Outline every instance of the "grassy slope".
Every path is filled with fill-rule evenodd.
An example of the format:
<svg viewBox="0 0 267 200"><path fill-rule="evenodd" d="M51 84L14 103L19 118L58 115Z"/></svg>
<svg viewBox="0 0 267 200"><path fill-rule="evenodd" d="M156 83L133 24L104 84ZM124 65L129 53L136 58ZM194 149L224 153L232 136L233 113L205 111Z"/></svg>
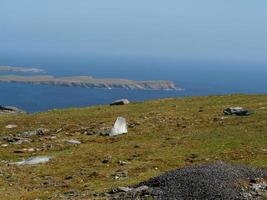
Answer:
<svg viewBox="0 0 267 200"><path fill-rule="evenodd" d="M113 187L132 184L160 174L168 170L199 163L211 162L217 160L223 160L229 162L240 163L258 167L267 167L267 95L234 95L232 96L220 96L196 97L173 99L165 99L114 107L106 106L97 106L79 109L56 110L38 114L17 116L0 116L0 132L2 136L43 127L51 129L47 136L36 137L34 143L19 145L10 145L6 147L0 147L0 155L2 160L18 160L35 154L40 155L52 155L56 157L49 163L35 166L9 166L0 162L0 191L3 199L28 199L52 197L56 195L73 189L77 191L104 191ZM81 127L101 128L110 127L118 115L125 117L129 123L140 122L138 126L129 129L129 134L113 138L94 135L85 135L80 133ZM240 106L254 110L256 114L246 117L231 116L221 120L223 107ZM14 151L23 147L31 147L40 148L45 145L48 149L35 153L14 153ZM127 169L130 177L124 180L115 180L110 176L119 169ZM80 146L72 146L64 144L63 139L77 139L83 142ZM3 127L8 124L17 124L19 128L8 130ZM103 165L102 160L108 156L112 156L111 162ZM119 160L128 160L130 164L123 166L118 164ZM58 128L63 128L62 132L56 133ZM52 134L58 137L55 139L51 139ZM53 177L47 181L47 176ZM0 143L7 143L1 139ZM65 180L68 175L71 179ZM199 112L200 108L204 111Z"/></svg>

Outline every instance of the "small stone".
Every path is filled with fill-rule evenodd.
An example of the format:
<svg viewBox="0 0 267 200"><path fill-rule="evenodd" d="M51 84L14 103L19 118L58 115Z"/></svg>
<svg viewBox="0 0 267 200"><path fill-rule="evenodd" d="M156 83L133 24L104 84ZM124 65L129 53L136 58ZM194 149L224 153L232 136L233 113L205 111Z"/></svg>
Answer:
<svg viewBox="0 0 267 200"><path fill-rule="evenodd" d="M129 162L128 161L124 161L120 160L119 163L119 165L123 166L129 164Z"/></svg>
<svg viewBox="0 0 267 200"><path fill-rule="evenodd" d="M112 176L115 180L128 178L128 171L126 170L118 170L119 171L115 171L117 172L112 175Z"/></svg>
<svg viewBox="0 0 267 200"><path fill-rule="evenodd" d="M8 144L2 144L1 147L8 147Z"/></svg>
<svg viewBox="0 0 267 200"><path fill-rule="evenodd" d="M148 190L150 188L148 186L144 185L142 186L141 186L137 188L135 188L135 191L138 192L143 192Z"/></svg>
<svg viewBox="0 0 267 200"><path fill-rule="evenodd" d="M62 131L64 129L60 128L56 130L56 133L58 133Z"/></svg>
<svg viewBox="0 0 267 200"><path fill-rule="evenodd" d="M22 165L33 165L38 164L45 163L52 159L52 157L44 156L38 156L36 157L31 157L25 160L20 161L11 163L9 164Z"/></svg>
<svg viewBox="0 0 267 200"><path fill-rule="evenodd" d="M8 129L12 129L17 127L17 125L13 124L8 124L10 125L6 125L5 128Z"/></svg>
<svg viewBox="0 0 267 200"><path fill-rule="evenodd" d="M128 192L134 190L132 188L126 187L118 187L117 190L119 192Z"/></svg>
<svg viewBox="0 0 267 200"><path fill-rule="evenodd" d="M11 143L17 145L23 144L23 141L21 140Z"/></svg>
<svg viewBox="0 0 267 200"><path fill-rule="evenodd" d="M71 139L72 140L69 140L65 141L69 144L76 145L78 145L82 143L80 141Z"/></svg>
<svg viewBox="0 0 267 200"><path fill-rule="evenodd" d="M105 159L101 162L105 164L110 162L112 160L112 156L109 156L105 158Z"/></svg>
<svg viewBox="0 0 267 200"><path fill-rule="evenodd" d="M40 128L32 131L27 131L20 134L18 134L18 136L23 137L31 137L35 135L43 135L49 132L51 130L44 128Z"/></svg>

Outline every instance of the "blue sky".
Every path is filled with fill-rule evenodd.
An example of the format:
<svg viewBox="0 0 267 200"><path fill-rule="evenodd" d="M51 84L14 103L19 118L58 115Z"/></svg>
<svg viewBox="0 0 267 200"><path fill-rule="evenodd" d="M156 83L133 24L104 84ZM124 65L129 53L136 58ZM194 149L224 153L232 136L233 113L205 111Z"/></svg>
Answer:
<svg viewBox="0 0 267 200"><path fill-rule="evenodd" d="M178 0L137 0L131 1L125 0L0 0L0 54L19 54L46 54L114 56L169 57L173 58L214 60L237 61L254 61L267 62L267 0L261 0L254 1L248 0L186 0L182 1Z"/></svg>

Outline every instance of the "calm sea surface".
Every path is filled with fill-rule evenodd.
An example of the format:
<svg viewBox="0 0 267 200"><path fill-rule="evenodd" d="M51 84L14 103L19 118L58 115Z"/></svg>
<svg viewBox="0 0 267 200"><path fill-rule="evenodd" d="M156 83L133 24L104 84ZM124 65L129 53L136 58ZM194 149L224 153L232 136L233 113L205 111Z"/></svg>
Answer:
<svg viewBox="0 0 267 200"><path fill-rule="evenodd" d="M55 108L81 107L90 105L107 104L114 100L121 98L126 98L132 101L140 101L159 98L185 96L212 95L220 94L243 93L247 94L256 93L267 94L267 65L249 63L251 64L210 62L186 62L170 60L144 59L108 59L90 58L86 59L72 58L58 58L54 57L44 58L18 58L14 59L12 56L0 58L0 65L40 67L46 70L48 74L56 76L63 76L86 75L101 78L124 78L136 80L173 80L177 86L186 89L183 91L150 91L134 90L116 89L112 90L102 89L91 89L75 87L68 87L37 85L13 84L0 83L0 104L15 106L30 112L34 112L43 111Z"/></svg>

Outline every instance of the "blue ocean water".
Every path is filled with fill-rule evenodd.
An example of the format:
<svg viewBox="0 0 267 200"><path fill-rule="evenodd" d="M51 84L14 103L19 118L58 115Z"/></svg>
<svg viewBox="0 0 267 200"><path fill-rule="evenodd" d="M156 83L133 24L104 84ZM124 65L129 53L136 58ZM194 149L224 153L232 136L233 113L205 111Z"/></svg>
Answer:
<svg viewBox="0 0 267 200"><path fill-rule="evenodd" d="M151 91L116 89L111 90L103 89L93 89L74 87L67 87L40 85L33 85L6 83L0 83L0 104L15 106L30 112L37 112L57 108L81 107L92 105L107 104L114 100L121 98L126 98L132 101L140 101L152 99L171 97L209 95L240 93L250 94L252 93L267 94L267 65L260 63L230 63L198 61L198 62L164 59L124 58L93 58L51 57L47 58L43 57L22 57L16 56L15 60L13 56L0 57L0 65L20 66L31 67L40 67L46 70L47 73L55 76L65 76L86 75L101 78L125 78L135 80L173 80L177 86L186 89L183 91Z"/></svg>

